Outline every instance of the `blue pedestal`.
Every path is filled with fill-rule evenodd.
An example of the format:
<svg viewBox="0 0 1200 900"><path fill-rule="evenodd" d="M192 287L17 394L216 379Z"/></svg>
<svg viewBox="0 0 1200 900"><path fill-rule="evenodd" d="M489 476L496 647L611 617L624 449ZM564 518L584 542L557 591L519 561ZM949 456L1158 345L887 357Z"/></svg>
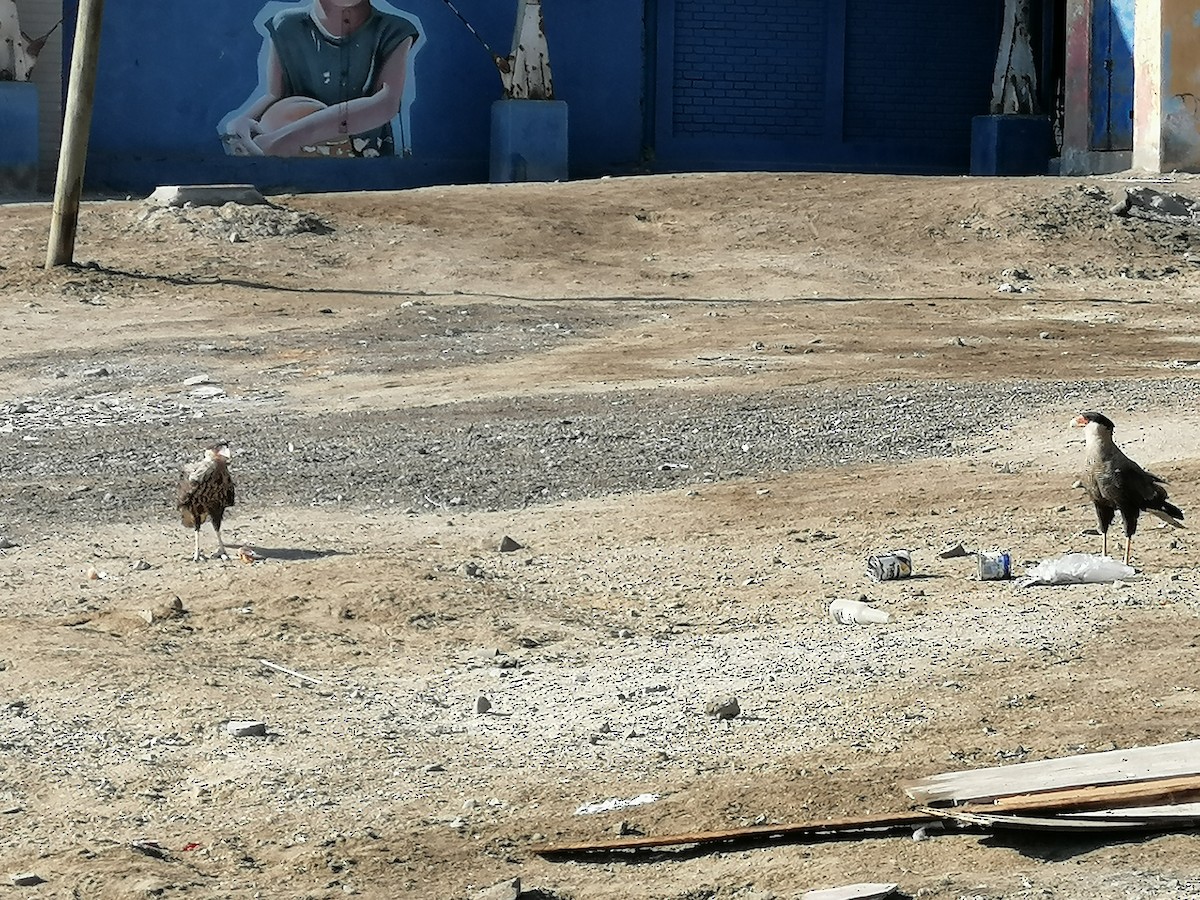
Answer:
<svg viewBox="0 0 1200 900"><path fill-rule="evenodd" d="M540 181L564 181L568 179L568 133L567 104L563 101L515 99L495 101L492 106L491 122L490 181L494 183Z"/></svg>
<svg viewBox="0 0 1200 900"><path fill-rule="evenodd" d="M0 195L35 193L37 185L39 144L38 139L38 98L36 85L28 82L6 82L0 82Z"/></svg>
<svg viewBox="0 0 1200 900"><path fill-rule="evenodd" d="M972 122L970 173L974 175L1046 175L1050 160L1053 155L1053 138L1049 117L1040 115L989 115L973 117Z"/></svg>

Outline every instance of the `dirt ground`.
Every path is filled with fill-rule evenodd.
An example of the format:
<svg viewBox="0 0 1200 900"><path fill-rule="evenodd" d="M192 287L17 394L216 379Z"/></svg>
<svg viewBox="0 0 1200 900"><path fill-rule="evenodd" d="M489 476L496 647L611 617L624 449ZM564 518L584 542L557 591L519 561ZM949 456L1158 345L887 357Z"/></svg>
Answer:
<svg viewBox="0 0 1200 900"><path fill-rule="evenodd" d="M136 199L86 202L73 267L44 271L47 204L0 204L0 373L0 822L0 877L37 876L8 894L37 897L473 898L492 884L519 877L526 899L768 900L853 882L897 882L904 896L936 899L1200 897L1195 833L1099 840L951 834L552 862L537 847L635 833L662 835L905 811L904 782L935 773L1198 738L1200 605L1191 534L1144 521L1133 546L1139 578L1116 584L1018 590L1012 582L977 582L972 561L937 557L946 543L1012 551L1017 570L1069 550L1099 552L1091 508L1073 482L1084 451L1069 419L1084 407L1108 413L1127 452L1171 481L1171 497L1190 515L1198 506L1200 229L1115 216L1110 207L1135 185L1200 196L1200 180L916 178L836 175L715 174L272 198L272 207L155 209ZM239 496L224 529L227 544L255 548L262 561L218 560L206 525L200 563L172 507L178 469L215 438L230 440ZM897 546L912 549L918 578L878 584L867 579L865 557ZM863 596L889 611L890 624L847 628L828 619L830 600ZM704 705L733 693L742 714L714 720ZM229 721L264 721L265 737L232 737ZM650 802L595 813L586 805L648 794Z"/></svg>

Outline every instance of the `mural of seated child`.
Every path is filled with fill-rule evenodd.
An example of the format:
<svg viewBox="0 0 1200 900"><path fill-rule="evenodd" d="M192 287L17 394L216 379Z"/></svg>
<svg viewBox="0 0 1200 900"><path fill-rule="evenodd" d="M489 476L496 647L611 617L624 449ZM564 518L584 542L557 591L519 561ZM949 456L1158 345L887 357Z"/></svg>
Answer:
<svg viewBox="0 0 1200 900"><path fill-rule="evenodd" d="M410 155L404 124L399 122L414 44L420 39L418 27L406 17L379 9L369 0L305 0L270 14L280 3L267 4L259 28L265 33L266 52L260 84L244 104L224 117L218 128L227 154L245 156L379 157L397 155L394 121L400 124L405 139L400 155Z"/></svg>

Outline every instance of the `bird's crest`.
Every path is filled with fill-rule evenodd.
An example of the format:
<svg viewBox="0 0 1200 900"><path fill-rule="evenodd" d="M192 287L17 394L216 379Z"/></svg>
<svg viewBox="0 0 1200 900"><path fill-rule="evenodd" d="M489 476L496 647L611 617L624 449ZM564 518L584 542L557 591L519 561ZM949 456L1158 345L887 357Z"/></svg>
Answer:
<svg viewBox="0 0 1200 900"><path fill-rule="evenodd" d="M1095 423L1111 432L1115 430L1115 425L1109 418L1100 413L1092 411L1080 412L1073 423L1080 427L1084 427L1091 423Z"/></svg>

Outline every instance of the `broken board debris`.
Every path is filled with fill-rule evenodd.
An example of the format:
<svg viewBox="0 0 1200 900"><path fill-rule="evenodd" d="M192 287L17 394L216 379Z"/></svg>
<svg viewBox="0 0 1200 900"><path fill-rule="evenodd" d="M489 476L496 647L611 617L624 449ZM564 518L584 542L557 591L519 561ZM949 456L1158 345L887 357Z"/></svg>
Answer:
<svg viewBox="0 0 1200 900"><path fill-rule="evenodd" d="M661 836L646 836L577 844L552 845L534 849L537 854L548 857L666 848L672 846L734 844L768 840L789 841L855 839L890 835L899 832L910 834L914 828L940 821L940 815L922 811L911 811L879 816L862 816L799 824L771 826L755 826L737 829Z"/></svg>
<svg viewBox="0 0 1200 900"><path fill-rule="evenodd" d="M1190 775L1200 775L1200 739L1175 743L1103 752L981 769L938 774L903 785L906 794L918 803L927 806L994 799L998 797L1088 785L1114 784Z"/></svg>

